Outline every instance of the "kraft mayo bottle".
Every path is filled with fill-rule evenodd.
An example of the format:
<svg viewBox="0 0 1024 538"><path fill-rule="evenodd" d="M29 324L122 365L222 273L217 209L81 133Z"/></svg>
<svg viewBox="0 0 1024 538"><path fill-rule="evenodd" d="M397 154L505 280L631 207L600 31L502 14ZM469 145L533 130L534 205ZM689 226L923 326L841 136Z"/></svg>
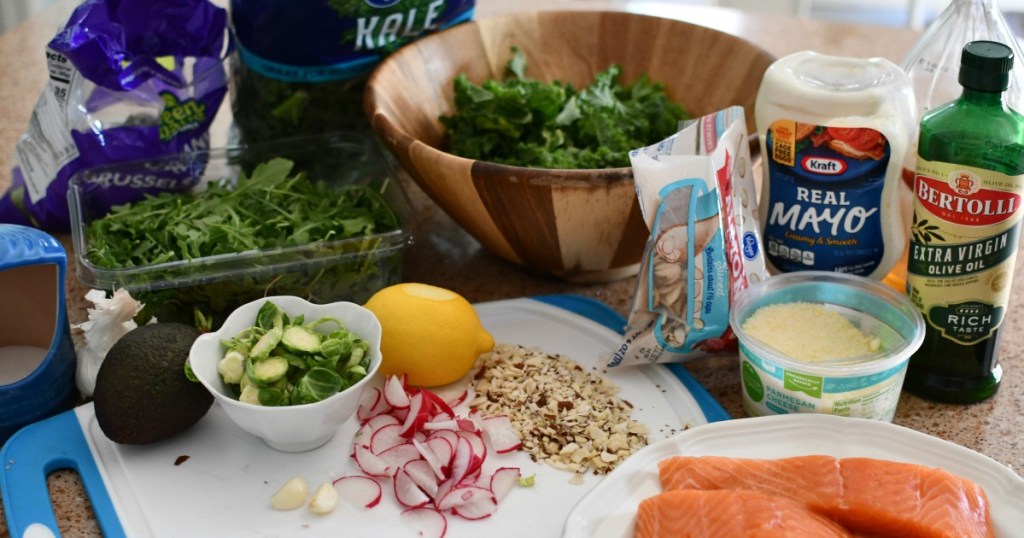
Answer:
<svg viewBox="0 0 1024 538"><path fill-rule="evenodd" d="M836 57L803 50L775 61L765 73L757 98L755 111L764 173L759 211L769 270L774 273L813 270L835 271L882 279L903 256L911 217L904 208L912 193L901 182L902 163L915 127L913 90L906 73L889 60Z"/></svg>

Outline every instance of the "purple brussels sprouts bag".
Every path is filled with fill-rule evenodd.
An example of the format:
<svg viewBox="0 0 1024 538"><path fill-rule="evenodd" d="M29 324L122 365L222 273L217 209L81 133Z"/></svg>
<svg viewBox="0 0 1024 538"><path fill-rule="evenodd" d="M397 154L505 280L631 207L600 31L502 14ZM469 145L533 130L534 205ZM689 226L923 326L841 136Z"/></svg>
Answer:
<svg viewBox="0 0 1024 538"><path fill-rule="evenodd" d="M85 0L46 47L49 80L37 103L25 133L16 145L11 185L0 201L0 221L38 227L52 232L67 233L70 229L67 195L69 181L78 171L115 162L134 161L209 147L209 128L227 92L227 74L224 61L231 49L225 10L203 0ZM116 182L102 189L112 205L141 195L137 186L124 185L123 193ZM191 181L181 174L180 182Z"/></svg>

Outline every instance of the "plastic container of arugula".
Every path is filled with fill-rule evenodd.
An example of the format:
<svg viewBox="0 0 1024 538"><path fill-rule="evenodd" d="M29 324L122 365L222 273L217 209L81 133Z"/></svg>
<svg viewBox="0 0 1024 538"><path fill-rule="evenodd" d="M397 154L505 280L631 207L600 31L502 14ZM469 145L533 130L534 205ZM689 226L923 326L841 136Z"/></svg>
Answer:
<svg viewBox="0 0 1024 538"><path fill-rule="evenodd" d="M362 304L376 290L401 281L402 253L411 242L411 212L407 196L393 173L393 165L372 140L350 133L334 133L264 144L207 150L83 170L72 179L68 193L78 277L87 286L109 292L123 287L145 306L136 320L143 323L155 316L158 320L205 324L216 330L235 307L268 295L294 295L319 304L342 300Z"/></svg>

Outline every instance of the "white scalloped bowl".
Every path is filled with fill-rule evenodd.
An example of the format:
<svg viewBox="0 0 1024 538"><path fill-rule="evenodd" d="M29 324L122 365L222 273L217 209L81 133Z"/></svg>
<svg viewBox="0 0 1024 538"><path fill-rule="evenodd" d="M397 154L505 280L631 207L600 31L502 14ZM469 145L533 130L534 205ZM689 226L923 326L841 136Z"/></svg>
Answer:
<svg viewBox="0 0 1024 538"><path fill-rule="evenodd" d="M189 362L197 378L212 394L231 420L244 430L258 437L274 449L285 452L301 452L314 449L328 442L343 424L355 413L364 390L379 369L381 361L380 345L381 327L375 315L361 306L350 302L335 302L319 306L295 296L273 296L259 299L246 304L232 312L218 331L205 334L199 337L190 350ZM275 407L266 407L240 402L233 396L217 371L217 364L224 354L222 341L230 339L244 329L254 324L259 309L266 301L271 301L291 317L302 314L308 320L329 316L341 320L345 328L370 343L370 367L366 376L355 384L324 400L309 404Z"/></svg>

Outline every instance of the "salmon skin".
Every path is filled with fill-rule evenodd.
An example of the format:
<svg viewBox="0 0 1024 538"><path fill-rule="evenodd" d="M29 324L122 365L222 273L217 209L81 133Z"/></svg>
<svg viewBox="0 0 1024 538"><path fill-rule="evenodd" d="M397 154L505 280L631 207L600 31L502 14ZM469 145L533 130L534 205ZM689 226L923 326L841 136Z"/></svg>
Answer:
<svg viewBox="0 0 1024 538"><path fill-rule="evenodd" d="M663 492L642 501L638 507L635 538L850 538L851 534L838 524L810 509L804 503L784 497L746 490L676 490Z"/></svg>
<svg viewBox="0 0 1024 538"><path fill-rule="evenodd" d="M659 476L664 490L751 490L792 499L804 503L806 507L839 523L852 532L884 537L915 538L994 538L986 495L983 489L972 481L941 469L912 464L867 458L838 459L828 456L805 456L772 460L744 459L706 456L702 457L676 456L659 461Z"/></svg>

